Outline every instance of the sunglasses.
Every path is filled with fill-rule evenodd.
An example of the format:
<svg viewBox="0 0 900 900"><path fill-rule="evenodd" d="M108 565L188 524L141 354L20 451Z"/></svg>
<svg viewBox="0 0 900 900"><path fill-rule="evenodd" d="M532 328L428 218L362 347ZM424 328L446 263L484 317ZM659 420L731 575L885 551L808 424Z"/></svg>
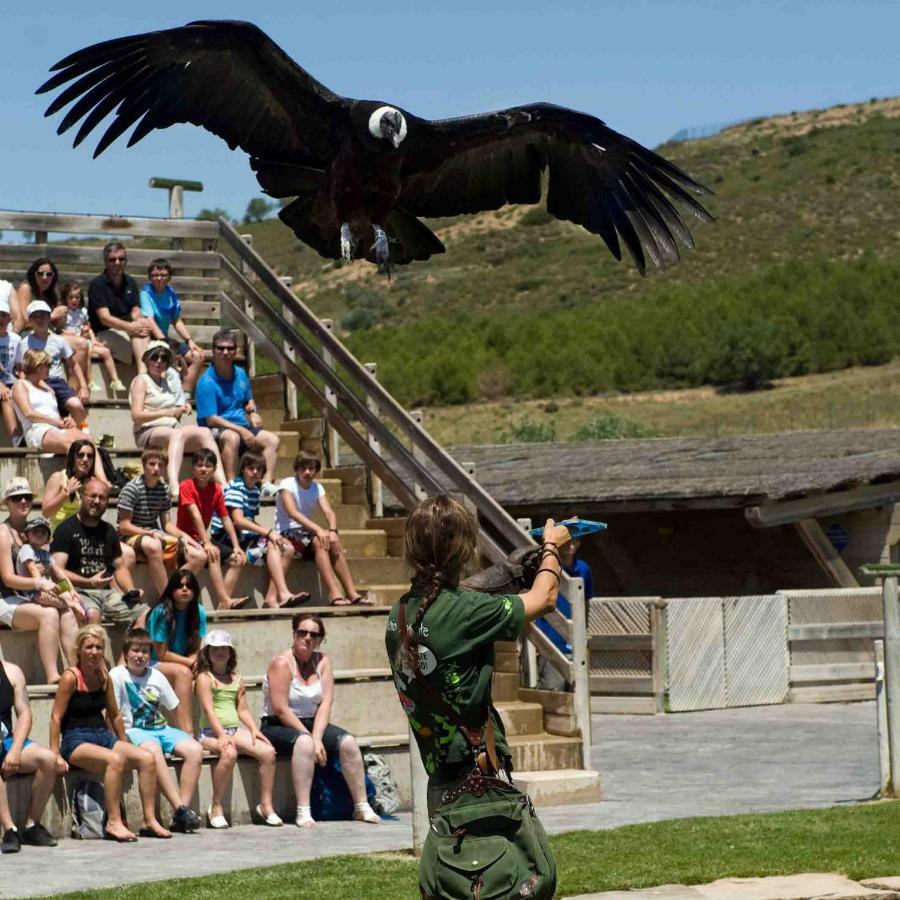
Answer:
<svg viewBox="0 0 900 900"><path fill-rule="evenodd" d="M48 277L46 278L53 277L54 272L50 271L37 271L36 274L39 277Z"/></svg>
<svg viewBox="0 0 900 900"><path fill-rule="evenodd" d="M81 451L76 454L76 458L81 459L93 459L95 454L91 451Z"/></svg>
<svg viewBox="0 0 900 900"><path fill-rule="evenodd" d="M148 359L152 362L157 363L165 362L167 363L172 359L169 355L165 353L160 352L149 355Z"/></svg>
<svg viewBox="0 0 900 900"><path fill-rule="evenodd" d="M26 502L31 503L33 500L33 495L17 495L7 498L12 502Z"/></svg>
<svg viewBox="0 0 900 900"><path fill-rule="evenodd" d="M318 630L314 631L310 631L306 629L299 628L294 631L294 636L297 637L304 638L308 637L312 639L320 638L321 634Z"/></svg>
<svg viewBox="0 0 900 900"><path fill-rule="evenodd" d="M213 348L220 352L236 352L236 345L218 345Z"/></svg>
<svg viewBox="0 0 900 900"><path fill-rule="evenodd" d="M107 256L107 262L112 263L120 263L124 264L127 260L127 256Z"/></svg>

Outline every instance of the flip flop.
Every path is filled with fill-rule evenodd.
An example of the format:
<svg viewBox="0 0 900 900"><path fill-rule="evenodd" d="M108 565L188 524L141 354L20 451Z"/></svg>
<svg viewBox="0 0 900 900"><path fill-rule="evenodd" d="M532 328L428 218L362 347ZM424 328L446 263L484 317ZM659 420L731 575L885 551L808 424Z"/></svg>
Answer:
<svg viewBox="0 0 900 900"><path fill-rule="evenodd" d="M238 610L246 608L251 602L252 597L251 599L250 595L245 597L236 599L236 602L233 602L231 606L228 607L226 611L234 610Z"/></svg>
<svg viewBox="0 0 900 900"><path fill-rule="evenodd" d="M360 595L358 595L348 601L352 605L374 606L375 602L371 597Z"/></svg>
<svg viewBox="0 0 900 900"><path fill-rule="evenodd" d="M121 836L117 836L108 831L104 830L103 839L105 840L123 843L137 842L138 838L132 835L127 837Z"/></svg>
<svg viewBox="0 0 900 900"><path fill-rule="evenodd" d="M295 608L306 604L310 601L311 597L310 593L302 591L291 596L288 601L284 604L284 608Z"/></svg>
<svg viewBox="0 0 900 900"><path fill-rule="evenodd" d="M330 600L330 606L349 606L352 602L345 597L339 596Z"/></svg>

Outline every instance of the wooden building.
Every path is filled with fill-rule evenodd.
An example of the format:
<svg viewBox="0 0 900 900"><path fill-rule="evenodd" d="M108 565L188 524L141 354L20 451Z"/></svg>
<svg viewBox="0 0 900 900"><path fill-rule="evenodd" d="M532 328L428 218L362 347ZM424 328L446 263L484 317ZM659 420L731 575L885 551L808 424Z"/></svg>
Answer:
<svg viewBox="0 0 900 900"><path fill-rule="evenodd" d="M724 438L691 438L458 447L451 450L458 461L474 463L476 479L513 515L540 521L549 514L561 518L573 515L606 521L610 530L585 542L581 554L592 566L597 596L648 595L671 597L765 594L780 589L855 586L863 582L857 570L862 563L890 559L892 547L900 540L900 522L893 511L900 492L900 429L800 432Z"/></svg>

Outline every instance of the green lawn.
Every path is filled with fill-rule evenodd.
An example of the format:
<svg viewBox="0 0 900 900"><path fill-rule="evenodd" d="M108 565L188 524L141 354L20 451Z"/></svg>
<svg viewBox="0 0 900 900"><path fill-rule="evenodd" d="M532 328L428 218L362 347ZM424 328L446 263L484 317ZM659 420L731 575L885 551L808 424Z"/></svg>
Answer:
<svg viewBox="0 0 900 900"><path fill-rule="evenodd" d="M573 832L552 839L560 868L559 897L597 891L645 887L665 883L703 883L727 876L745 877L812 872L838 872L855 879L900 873L900 804L889 802L826 809L712 818L695 818L637 825L599 832ZM376 900L418 897L414 861L397 853L367 856L344 856L196 879L183 879L97 892L66 894L65 898L114 897L124 900L164 900L171 898L220 898L253 896L254 900L291 896L327 898L331 900Z"/></svg>

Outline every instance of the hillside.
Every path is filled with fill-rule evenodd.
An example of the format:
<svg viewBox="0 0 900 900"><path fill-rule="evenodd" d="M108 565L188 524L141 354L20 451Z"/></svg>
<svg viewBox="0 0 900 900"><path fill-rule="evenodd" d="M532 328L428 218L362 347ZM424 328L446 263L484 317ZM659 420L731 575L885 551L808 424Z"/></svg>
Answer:
<svg viewBox="0 0 900 900"><path fill-rule="evenodd" d="M862 258L870 295L859 298L854 314L870 318L876 332L891 311L869 310L874 298L882 300L885 287L896 296L897 270L890 262L900 243L900 214L896 200L900 186L900 98L758 120L730 128L711 138L661 147L660 151L717 192L708 204L718 222L694 227L697 249L685 252L681 265L641 278L628 263L615 263L597 237L549 217L542 208L507 207L496 212L430 223L447 246L446 255L399 270L390 283L366 264L343 265L326 261L297 241L277 219L251 226L257 248L284 274L292 275L297 292L319 314L339 321L357 352L380 363L386 380L408 403L460 402L482 396L544 396L573 389L566 379L540 383L527 376L528 357L512 360L498 347L472 344L473 330L482 335L494 325L500 344L513 325L520 338L549 315L554 327L536 345L553 356L552 342L579 340L582 322L592 334L591 344L575 348L579 357L606 351L605 334L633 334L635 310L664 311L729 296L729 314L737 324L755 317L757 306L740 309L740 298L754 290L767 297L774 282L785 295L798 292L792 323L764 321L757 335L741 337L742 344L768 343L772 333L798 330L808 345L809 317L823 308L822 285L802 293L829 266L828 282L857 283ZM679 386L729 380L728 373L716 376L716 359L685 373L684 366L651 366L642 379L622 369L633 348L622 345L618 360L605 377L588 379L581 392ZM411 372L433 357L421 347L440 347L439 357L501 359L496 379L465 372L451 391L430 383L405 391ZM883 348L872 359L858 352L819 359L819 340L841 341L840 329L829 335L827 322L813 326L813 343L801 352L804 360L785 363L770 372L776 376L828 370L862 362L884 362ZM712 331L697 340L726 344L732 337ZM679 341L681 353L692 355L690 334ZM628 299L618 318L616 301ZM445 370L446 359L433 362Z"/></svg>

